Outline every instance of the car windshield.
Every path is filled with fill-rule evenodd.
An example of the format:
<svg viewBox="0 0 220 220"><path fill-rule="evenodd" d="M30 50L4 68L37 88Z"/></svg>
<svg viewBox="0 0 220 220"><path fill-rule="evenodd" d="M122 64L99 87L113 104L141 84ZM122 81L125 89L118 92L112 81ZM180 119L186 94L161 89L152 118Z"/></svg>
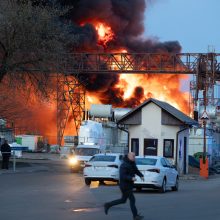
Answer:
<svg viewBox="0 0 220 220"><path fill-rule="evenodd" d="M156 165L157 159L151 158L136 158L136 164L139 165Z"/></svg>
<svg viewBox="0 0 220 220"><path fill-rule="evenodd" d="M116 158L116 156L104 155L100 155L92 157L90 161L95 161L98 162L96 161L105 162L114 162Z"/></svg>
<svg viewBox="0 0 220 220"><path fill-rule="evenodd" d="M99 153L99 149L93 148L76 148L75 153L76 155L81 156L92 156Z"/></svg>

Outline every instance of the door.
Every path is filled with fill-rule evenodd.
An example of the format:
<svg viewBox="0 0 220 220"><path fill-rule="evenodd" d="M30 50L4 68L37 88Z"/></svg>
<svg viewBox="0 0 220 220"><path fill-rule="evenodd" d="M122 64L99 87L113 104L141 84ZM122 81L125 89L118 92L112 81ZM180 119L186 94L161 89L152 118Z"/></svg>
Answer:
<svg viewBox="0 0 220 220"><path fill-rule="evenodd" d="M157 156L157 155L158 139L144 139L144 155L148 155Z"/></svg>
<svg viewBox="0 0 220 220"><path fill-rule="evenodd" d="M136 156L139 156L139 139L137 138L132 138L131 141L131 152L134 152Z"/></svg>

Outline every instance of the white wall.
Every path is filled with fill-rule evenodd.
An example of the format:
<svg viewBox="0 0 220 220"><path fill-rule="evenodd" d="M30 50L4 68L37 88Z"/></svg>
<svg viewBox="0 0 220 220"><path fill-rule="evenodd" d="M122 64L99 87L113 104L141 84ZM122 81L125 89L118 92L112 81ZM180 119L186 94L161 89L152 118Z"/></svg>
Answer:
<svg viewBox="0 0 220 220"><path fill-rule="evenodd" d="M131 139L134 138L139 138L139 154L142 155L143 155L144 140L145 138L149 138L158 139L158 146L160 146L159 139L161 132L161 109L156 105L152 103L149 104L142 108L142 125L135 125L129 126L130 140L130 147L131 145Z"/></svg>

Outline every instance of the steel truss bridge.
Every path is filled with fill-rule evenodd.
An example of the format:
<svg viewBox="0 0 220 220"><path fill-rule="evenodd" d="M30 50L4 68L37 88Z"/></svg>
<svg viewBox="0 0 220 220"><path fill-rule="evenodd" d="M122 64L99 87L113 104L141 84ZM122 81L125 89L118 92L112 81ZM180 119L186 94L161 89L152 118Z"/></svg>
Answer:
<svg viewBox="0 0 220 220"><path fill-rule="evenodd" d="M220 81L220 53L181 53L177 54L163 53L71 53L56 57L56 71L58 72L57 77L57 132L58 144L61 144L65 128L69 117L72 117L74 121L74 126L77 132L83 119L83 115L85 111L85 87L80 80L80 76L83 74L158 74L193 74L197 77L194 85L195 93L194 102L197 102L199 91L204 90L208 87L214 87L215 82Z"/></svg>

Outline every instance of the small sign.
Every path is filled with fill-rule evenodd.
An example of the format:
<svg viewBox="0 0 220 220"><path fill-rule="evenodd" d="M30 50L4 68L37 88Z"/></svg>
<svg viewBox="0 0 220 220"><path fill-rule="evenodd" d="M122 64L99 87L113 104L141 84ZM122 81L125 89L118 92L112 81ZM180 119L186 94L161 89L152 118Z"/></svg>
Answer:
<svg viewBox="0 0 220 220"><path fill-rule="evenodd" d="M14 151L27 151L28 149L28 147L19 147L15 146L17 147L11 147L11 150Z"/></svg>
<svg viewBox="0 0 220 220"><path fill-rule="evenodd" d="M204 120L209 120L209 117L207 112L205 110L202 114L201 118L199 119Z"/></svg>

